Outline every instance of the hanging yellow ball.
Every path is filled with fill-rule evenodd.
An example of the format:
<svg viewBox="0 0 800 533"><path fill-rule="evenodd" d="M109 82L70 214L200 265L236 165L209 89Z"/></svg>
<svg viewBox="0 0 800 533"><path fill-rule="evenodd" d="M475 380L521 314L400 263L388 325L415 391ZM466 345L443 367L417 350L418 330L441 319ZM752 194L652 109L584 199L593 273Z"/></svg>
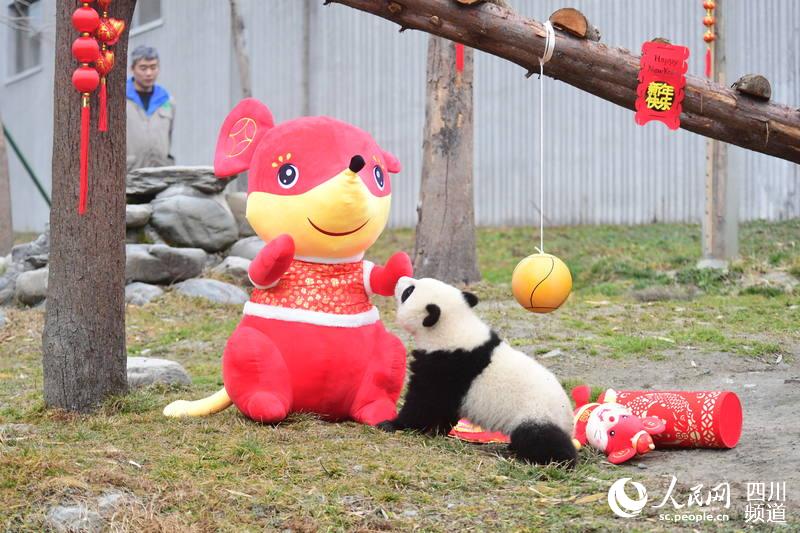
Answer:
<svg viewBox="0 0 800 533"><path fill-rule="evenodd" d="M563 261L553 255L541 253L537 253L529 256L522 260L515 268L512 275L512 291L519 304L530 311L538 313L549 313L560 307L570 294L572 286L572 277L569 269Z"/></svg>

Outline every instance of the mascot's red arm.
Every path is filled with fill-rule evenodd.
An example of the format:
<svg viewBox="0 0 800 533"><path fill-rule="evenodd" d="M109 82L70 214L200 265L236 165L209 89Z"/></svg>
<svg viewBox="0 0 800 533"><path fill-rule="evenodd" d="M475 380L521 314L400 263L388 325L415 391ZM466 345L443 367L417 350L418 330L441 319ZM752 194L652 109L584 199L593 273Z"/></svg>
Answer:
<svg viewBox="0 0 800 533"><path fill-rule="evenodd" d="M277 283L282 275L287 271L293 260L295 251L295 245L291 236L285 234L277 237L264 246L250 265L249 270L250 281L258 288L267 288Z"/></svg>
<svg viewBox="0 0 800 533"><path fill-rule="evenodd" d="M383 296L393 296L396 284L401 277L411 277L413 273L413 268L409 256L404 252L398 252L390 257L385 266L375 266L370 273L370 287L373 293Z"/></svg>

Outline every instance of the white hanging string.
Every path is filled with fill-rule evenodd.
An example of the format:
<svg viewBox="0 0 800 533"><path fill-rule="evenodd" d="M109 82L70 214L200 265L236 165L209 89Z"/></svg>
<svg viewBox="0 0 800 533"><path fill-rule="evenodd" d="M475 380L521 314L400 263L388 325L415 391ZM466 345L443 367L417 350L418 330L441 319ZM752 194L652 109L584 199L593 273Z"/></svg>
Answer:
<svg viewBox="0 0 800 533"><path fill-rule="evenodd" d="M540 70L539 76L540 82L540 112L539 116L540 128L540 170L540 202L539 206L540 216L540 246L535 248L540 254L544 254L543 237L544 215L543 209L544 155L544 86L543 67L552 57L555 45L555 35L553 27L549 19L544 25L546 32L546 38L544 56L539 58Z"/></svg>

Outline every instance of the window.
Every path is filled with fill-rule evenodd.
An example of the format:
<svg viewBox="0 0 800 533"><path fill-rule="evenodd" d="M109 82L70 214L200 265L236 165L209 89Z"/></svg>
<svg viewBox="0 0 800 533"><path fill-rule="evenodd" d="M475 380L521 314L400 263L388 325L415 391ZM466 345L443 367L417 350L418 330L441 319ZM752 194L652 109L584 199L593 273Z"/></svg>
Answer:
<svg viewBox="0 0 800 533"><path fill-rule="evenodd" d="M8 18L7 23L10 28L10 40L9 75L13 76L33 69L41 64L42 17L41 12L41 3L37 0L13 0L8 6L7 14Z"/></svg>
<svg viewBox="0 0 800 533"><path fill-rule="evenodd" d="M147 25L155 22L161 20L161 0L138 0L134 12L132 22L132 29Z"/></svg>

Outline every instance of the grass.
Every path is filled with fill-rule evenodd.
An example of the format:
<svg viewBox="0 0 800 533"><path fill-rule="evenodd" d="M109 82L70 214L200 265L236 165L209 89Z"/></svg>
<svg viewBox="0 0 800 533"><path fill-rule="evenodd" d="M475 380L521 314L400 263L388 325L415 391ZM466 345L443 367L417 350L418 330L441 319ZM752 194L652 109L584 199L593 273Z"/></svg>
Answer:
<svg viewBox="0 0 800 533"><path fill-rule="evenodd" d="M500 446L476 446L446 438L429 438L411 434L389 435L354 423L328 424L308 415L295 415L276 427L246 421L233 409L205 419L170 421L159 414L172 399L201 397L221 387L219 356L240 315L240 307L208 304L169 293L156 304L127 310L128 354L172 358L185 366L194 380L191 388L152 387L107 400L94 415L76 415L43 408L40 346L43 317L41 310L6 309L8 324L0 332L0 422L33 424L34 432L0 439L0 525L12 531L42 531L46 509L61 502L91 501L107 490L121 490L136 497L109 521L110 527L125 531L388 530L535 530L562 531L652 530L664 525L651 516L634 521L614 519L604 498L609 485L622 474L596 452L584 451L576 471L519 464ZM554 228L547 231L547 247L569 264L575 278L575 292L560 313L536 317L536 336L532 336L532 315L510 302L509 278L516 263L534 250L532 229L481 229L478 234L480 267L485 279L473 289L482 298L482 313L512 344L533 355L560 349L594 365L616 357L647 365L688 351L700 363L726 356L773 360L779 354L790 360L800 347L800 294L741 288L742 279L778 269L797 275L800 268L800 220L773 224L753 223L742 227L742 257L728 273L694 270L699 254L699 227L684 225ZM370 259L383 260L397 249L413 249L413 231L388 231L370 252ZM666 297L643 303L631 298L634 290L662 287ZM670 291L690 286L698 290L691 299L669 299ZM578 372L562 376L566 389L583 382ZM393 325L392 304L379 302L386 324ZM612 383L592 383L595 395Z"/></svg>

